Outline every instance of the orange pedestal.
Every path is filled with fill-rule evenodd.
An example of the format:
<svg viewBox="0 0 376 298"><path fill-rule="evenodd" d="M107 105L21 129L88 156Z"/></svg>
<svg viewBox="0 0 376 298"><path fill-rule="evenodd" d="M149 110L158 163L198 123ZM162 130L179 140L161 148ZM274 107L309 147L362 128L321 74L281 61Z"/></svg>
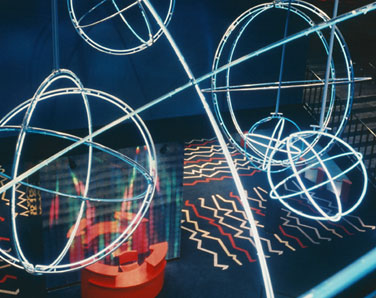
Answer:
<svg viewBox="0 0 376 298"><path fill-rule="evenodd" d="M82 270L81 283L82 298L141 298L156 297L162 288L164 280L164 271L166 264L165 257L167 253L167 242L163 242L150 246L150 254L141 265L134 263L117 266L106 265L99 262L89 266ZM127 262L137 261L137 251L126 251L119 255L120 264Z"/></svg>

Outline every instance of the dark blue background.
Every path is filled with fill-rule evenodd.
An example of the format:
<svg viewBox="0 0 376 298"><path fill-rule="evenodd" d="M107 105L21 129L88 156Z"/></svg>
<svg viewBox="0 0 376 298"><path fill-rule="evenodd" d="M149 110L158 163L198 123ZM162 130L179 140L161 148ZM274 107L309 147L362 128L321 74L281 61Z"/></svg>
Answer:
<svg viewBox="0 0 376 298"><path fill-rule="evenodd" d="M92 48L81 39L74 29L68 15L66 1L59 0L59 11L60 66L71 70L78 75L85 87L101 90L117 96L134 108L140 107L146 103L187 82L187 78L166 39L162 36L153 47L129 56L114 56L99 52ZM52 54L50 1L8 1L1 2L0 17L0 79L1 99L0 116L4 115L19 103L33 96L39 85L52 71ZM245 10L262 1L198 1L178 0L169 28L192 70L197 77L210 72L215 51L222 36L231 22ZM192 88L141 114L145 120L203 114L203 110ZM255 35L252 44L257 46L267 36L270 41L280 39L283 34L284 14L263 16L255 25L254 32L260 30L263 34ZM63 121L65 128L78 128L84 126L78 120L82 111L77 110L75 116L75 109L59 100L53 108L70 117L53 117L52 111L43 111L48 122ZM280 50L272 53L267 60L269 64L257 60L255 69L264 69L258 75L258 81L270 80L270 72L274 73L274 79L278 80ZM306 54L300 46L289 48L286 59L294 59L294 67L286 67L286 73L296 73L301 79L304 73ZM274 104L274 98L265 102L261 99L250 101L240 108L249 108ZM290 103L300 102L299 93L292 93L288 101ZM201 87L209 87L210 81L205 81ZM248 53L248 49L243 49L241 53ZM206 99L211 100L209 93Z"/></svg>

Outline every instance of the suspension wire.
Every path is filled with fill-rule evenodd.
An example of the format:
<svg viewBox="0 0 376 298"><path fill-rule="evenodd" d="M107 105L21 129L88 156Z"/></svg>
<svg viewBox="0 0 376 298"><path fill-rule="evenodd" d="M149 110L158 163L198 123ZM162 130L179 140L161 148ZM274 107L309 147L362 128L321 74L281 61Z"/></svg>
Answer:
<svg viewBox="0 0 376 298"><path fill-rule="evenodd" d="M334 35L336 27L336 25L332 25L331 29L330 38L329 49L326 66L325 78L325 82L323 92L322 102L320 115L320 119L319 126L320 130L323 130L324 117L326 105L329 78L331 61L332 60L332 56L334 40ZM335 0L332 19L336 18L337 17L338 7L338 0Z"/></svg>
<svg viewBox="0 0 376 298"><path fill-rule="evenodd" d="M60 60L59 46L58 25L58 5L57 0L51 0L51 6L52 26L52 36L53 66L53 70L59 70L60 68L59 60Z"/></svg>
<svg viewBox="0 0 376 298"><path fill-rule="evenodd" d="M275 114L278 114L279 110L280 100L281 87L282 81L283 71L284 67L285 55L286 44L283 44L282 49L280 66L279 81L278 89L277 94L276 105L275 110ZM285 39L287 36L289 20L290 16L291 4L292 0L289 0L288 5L285 24L284 33L283 39Z"/></svg>

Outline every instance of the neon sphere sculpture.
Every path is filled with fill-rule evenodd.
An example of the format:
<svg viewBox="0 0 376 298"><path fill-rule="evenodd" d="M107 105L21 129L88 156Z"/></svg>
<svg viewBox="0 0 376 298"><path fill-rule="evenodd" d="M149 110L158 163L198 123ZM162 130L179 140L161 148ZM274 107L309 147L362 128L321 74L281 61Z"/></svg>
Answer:
<svg viewBox="0 0 376 298"><path fill-rule="evenodd" d="M254 158L250 159L250 162L257 168L265 172L269 166L270 168L277 166L279 171L283 170L286 167L290 167L290 161L288 160L286 155L287 151L279 144L288 136L293 132L300 131L300 128L292 121L280 115L273 114L272 116L263 119L255 123L245 135L245 152L252 152ZM292 146L294 158L294 160L298 160L302 152L299 148ZM273 151L273 158L271 158L271 154ZM251 155L248 153L247 157Z"/></svg>
<svg viewBox="0 0 376 298"><path fill-rule="evenodd" d="M271 172L269 167L267 171L268 180L271 187L270 198L277 199L286 207L298 215L312 219L321 220L339 221L341 217L350 213L356 209L362 201L365 195L368 181L366 169L362 160L362 154L356 151L347 143L335 136L321 131L303 131L294 133L278 144L281 148L275 148L271 153L271 160L275 154L283 148L287 153L291 169L290 174L285 172L274 174ZM360 170L363 182L359 184L361 189L357 196L354 203L346 210L343 208L340 191L335 184L336 181L342 182L350 173L356 169ZM314 192L322 187L329 189L335 196L329 204L335 208L325 210L315 199ZM309 183L304 178L305 174L318 168L322 169L324 180L318 183ZM324 155L320 154L323 144L335 141L341 152L333 155ZM299 158L306 157L311 161L303 166L297 163L296 155L294 153L296 147L303 147L302 151L306 153ZM305 199L314 212L307 212L298 209L299 204L294 204L297 200ZM289 193L282 192L283 187L293 182L297 186L299 190L294 190ZM347 159L349 165L344 169L335 166L335 161L340 162L342 158ZM320 144L316 143L312 147L312 139L316 138L320 136Z"/></svg>
<svg viewBox="0 0 376 298"><path fill-rule="evenodd" d="M106 0L98 1L94 4L90 1L67 0L69 14L74 27L81 38L91 46L99 51L114 55L123 55L132 54L143 50L149 47L155 43L163 33L162 29L151 21L152 19L144 5L143 0L124 3L119 3L125 1L112 0L108 1ZM169 24L174 10L175 0L164 0L158 4L167 4L164 21L165 27ZM114 30L111 34L110 30Z"/></svg>
<svg viewBox="0 0 376 298"><path fill-rule="evenodd" d="M94 141L94 137L100 135L101 129L93 132L92 121L92 111L89 104L97 101L110 106L124 116L134 113L132 109L118 98L101 91L84 88L80 81L71 71L62 69L54 72L44 80L36 92L33 98L24 102L7 114L0 122L0 133L14 133L18 135L11 174L1 173L1 176L10 180L0 189L1 193L9 189L11 193L10 205L11 233L14 249L12 253L0 247L0 257L7 262L32 274L57 273L77 270L98 261L118 248L123 242L127 240L139 224L147 211L154 193L157 172L156 167L156 155L154 145L146 126L138 115L132 115L129 119L132 124L138 131L147 151L147 165L145 166L125 155L115 150ZM40 264L32 261L24 251L20 243L19 230L20 223L16 214L16 189L19 184L51 194L61 196L78 203L77 217L74 221L74 225L69 236L61 250L49 264ZM139 207L134 217L109 245L95 252L91 255L86 255L81 259L74 262L66 262L66 256L73 243L86 207L89 202L103 203L108 204L127 202L128 201L139 201ZM94 154L93 150L109 155L120 161L120 163L135 170L144 177L146 188L132 198L103 198L91 196L91 189L95 183L91 179ZM75 195L61 192L46 188L42 185L33 185L26 179L31 175L46 167L78 146L86 147L87 157L87 164L84 168L85 176L82 192ZM68 133L44 127L35 127L32 122L43 105L62 100L66 105L66 99L70 96L78 97L83 104L86 113L87 137L82 137ZM30 135L43 135L68 141L70 145L29 169L21 173L22 164L23 146ZM22 124L14 124L21 116ZM65 87L54 89L52 84ZM74 86L66 88L68 84Z"/></svg>
<svg viewBox="0 0 376 298"><path fill-rule="evenodd" d="M216 73L212 76L210 89L217 118L225 135L233 146L240 152L247 156L258 169L265 170L265 164L269 162L270 156L266 156L259 150L243 147L234 134L234 130L244 143L248 143L249 133L244 133L250 126L245 127L238 118L236 105L253 99L247 95L253 92L268 92L282 88L305 87L312 83L324 83L319 79L315 81L300 80L273 82L251 82L257 76L256 69L252 69L252 65L248 65L245 61L241 66L240 75L236 71L236 67L227 69L222 75ZM257 20L268 13L291 10L291 15L309 27L313 27L319 22L326 22L331 19L322 10L307 2L297 0L292 2L289 9L289 1L277 1L261 4L250 8L233 21L223 36L217 48L214 59L212 69L214 73L224 65L236 61L242 54L244 43L248 46L252 45L252 26ZM334 33L335 45L339 49L335 64L332 58L330 65L330 77L331 85L327 102L325 108L325 115L322 127L323 131L327 128L333 115L336 98L336 80L342 80L346 90L346 95L344 107L341 111L341 115L336 114L341 120L333 135L339 136L343 130L349 116L352 104L354 75L353 67L348 48L337 26ZM317 31L313 34L322 45L324 55L328 55L329 51L328 40L321 31ZM276 109L277 114L287 122L294 123L297 132L301 124L283 115ZM279 128L273 127L264 136L264 140L271 140ZM345 69L344 78L337 78L336 67L339 63ZM271 118L267 117L257 121L252 127L256 129L262 123L270 122ZM270 163L277 165L285 162L276 156ZM334 142L330 142L323 151L327 150ZM262 52L254 57L261 57L266 54ZM281 41L277 40L272 43L277 44L283 41L281 35ZM247 73L247 78L243 77L243 73ZM313 141L317 142L320 135ZM227 111L230 116L227 121ZM265 97L259 96L258 100ZM268 148L268 144L263 147Z"/></svg>

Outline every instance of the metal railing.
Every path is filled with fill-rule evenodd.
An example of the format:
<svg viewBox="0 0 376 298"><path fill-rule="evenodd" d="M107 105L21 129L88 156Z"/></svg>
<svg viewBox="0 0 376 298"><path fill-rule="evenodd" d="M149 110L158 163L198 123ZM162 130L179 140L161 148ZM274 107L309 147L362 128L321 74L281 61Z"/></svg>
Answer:
<svg viewBox="0 0 376 298"><path fill-rule="evenodd" d="M351 113L344 130L341 135L341 138L353 147L354 149L363 154L363 160L368 172L369 179L376 187L376 133L363 122L355 113ZM323 86L312 86L304 88L303 92L303 106L312 117L314 119L318 122L320 116ZM344 99L336 96L332 114L328 127L334 132L336 132L339 126L344 113L346 103ZM354 98L361 96L366 87L364 82L359 82L355 89ZM306 80L320 79L318 75L311 69L307 69L306 74ZM364 70L362 72L364 75Z"/></svg>

